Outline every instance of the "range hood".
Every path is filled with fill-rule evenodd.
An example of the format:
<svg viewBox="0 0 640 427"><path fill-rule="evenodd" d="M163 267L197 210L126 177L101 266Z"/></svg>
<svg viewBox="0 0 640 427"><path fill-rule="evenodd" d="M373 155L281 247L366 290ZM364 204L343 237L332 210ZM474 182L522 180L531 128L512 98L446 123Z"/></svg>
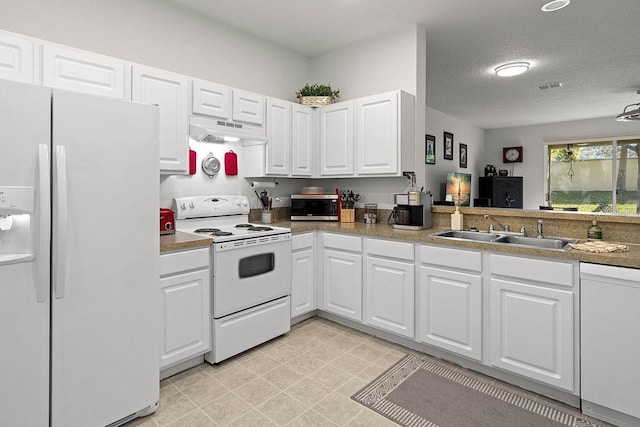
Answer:
<svg viewBox="0 0 640 427"><path fill-rule="evenodd" d="M189 119L189 133L190 137L197 141L217 143L232 142L246 139L255 140L266 140L265 130L264 126L250 124L232 121L199 115L192 115Z"/></svg>

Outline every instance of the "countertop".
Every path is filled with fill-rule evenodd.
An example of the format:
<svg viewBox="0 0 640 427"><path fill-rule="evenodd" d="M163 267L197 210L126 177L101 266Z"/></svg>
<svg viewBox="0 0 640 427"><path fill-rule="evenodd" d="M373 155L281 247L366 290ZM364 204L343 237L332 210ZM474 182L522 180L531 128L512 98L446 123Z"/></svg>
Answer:
<svg viewBox="0 0 640 427"><path fill-rule="evenodd" d="M640 245L621 242L629 246L629 252L601 253L591 253L574 250L562 251L549 249L535 248L485 242L451 240L429 236L433 233L446 230L448 228L433 228L417 231L395 229L386 223L368 224L361 222L350 223L303 221L281 221L274 225L291 228L293 234L298 234L308 231L316 230L392 239L454 247L484 250L509 254L519 254L585 262L612 265L626 267L640 268Z"/></svg>
<svg viewBox="0 0 640 427"><path fill-rule="evenodd" d="M208 237L198 236L193 234L176 231L175 234L165 235L160 235L160 251L161 253L205 247L211 245L212 239Z"/></svg>
<svg viewBox="0 0 640 427"><path fill-rule="evenodd" d="M394 239L412 242L433 244L445 246L484 250L509 254L517 254L611 265L625 267L640 268L640 245L634 244L628 244L629 252L603 253L591 253L574 250L564 251L473 241L448 240L443 238L431 237L430 234L440 231L446 230L446 228L433 228L417 231L395 229L390 225L384 223L368 224L361 222L348 223L311 221L279 221L272 225L291 228L293 235L316 230L323 231L389 239ZM181 232L177 232L172 235L164 235L160 237L160 253L205 247L212 243L212 239Z"/></svg>

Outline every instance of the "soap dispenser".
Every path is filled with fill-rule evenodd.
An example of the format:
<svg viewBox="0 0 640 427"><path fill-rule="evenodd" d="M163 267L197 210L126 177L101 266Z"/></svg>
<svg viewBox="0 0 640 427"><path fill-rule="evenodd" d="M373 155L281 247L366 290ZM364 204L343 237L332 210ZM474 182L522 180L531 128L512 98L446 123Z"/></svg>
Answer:
<svg viewBox="0 0 640 427"><path fill-rule="evenodd" d="M455 208L455 212L451 215L451 229L454 230L462 230L463 228L463 214L459 212L459 208L457 204L456 204Z"/></svg>
<svg viewBox="0 0 640 427"><path fill-rule="evenodd" d="M592 222L592 225L588 228L587 233L587 240L591 241L598 240L602 240L602 229L597 223L596 219L594 218Z"/></svg>

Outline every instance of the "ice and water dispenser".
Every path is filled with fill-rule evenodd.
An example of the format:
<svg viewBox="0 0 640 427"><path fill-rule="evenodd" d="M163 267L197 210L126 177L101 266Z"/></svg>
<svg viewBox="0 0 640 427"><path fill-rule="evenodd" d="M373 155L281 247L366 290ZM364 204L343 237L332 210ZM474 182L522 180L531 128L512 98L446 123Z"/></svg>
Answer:
<svg viewBox="0 0 640 427"><path fill-rule="evenodd" d="M35 191L33 187L0 187L0 266L24 262L29 262L35 259L35 247L37 240L37 228L35 224L34 203Z"/></svg>

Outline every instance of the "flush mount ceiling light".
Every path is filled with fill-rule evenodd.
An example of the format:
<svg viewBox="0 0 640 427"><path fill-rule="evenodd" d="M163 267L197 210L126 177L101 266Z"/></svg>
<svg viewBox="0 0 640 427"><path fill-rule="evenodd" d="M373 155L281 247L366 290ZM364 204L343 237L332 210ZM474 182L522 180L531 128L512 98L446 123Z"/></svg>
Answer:
<svg viewBox="0 0 640 427"><path fill-rule="evenodd" d="M628 105L624 108L623 112L616 117L616 121L640 121L640 103L635 103L637 104L632 104ZM640 89L635 93L640 94ZM628 109L631 107L636 107L632 109Z"/></svg>
<svg viewBox="0 0 640 427"><path fill-rule="evenodd" d="M513 63L503 64L494 69L496 74L501 77L506 77L518 75L528 71L530 64L527 62L514 62Z"/></svg>
<svg viewBox="0 0 640 427"><path fill-rule="evenodd" d="M548 2L541 7L541 11L546 12L553 12L561 9L569 5L570 4L570 0L553 0Z"/></svg>

